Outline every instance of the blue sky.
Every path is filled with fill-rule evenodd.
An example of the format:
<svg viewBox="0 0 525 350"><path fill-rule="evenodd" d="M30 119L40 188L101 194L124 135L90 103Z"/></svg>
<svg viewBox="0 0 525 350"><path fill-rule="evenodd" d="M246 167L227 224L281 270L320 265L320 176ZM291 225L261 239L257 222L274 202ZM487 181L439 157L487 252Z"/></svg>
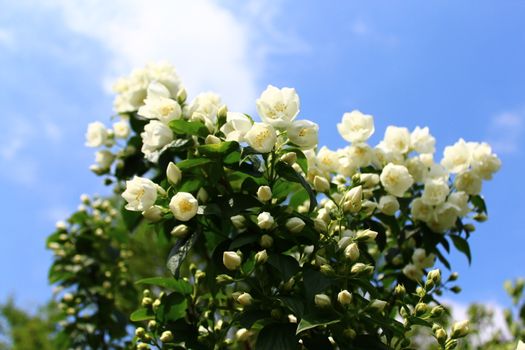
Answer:
<svg viewBox="0 0 525 350"><path fill-rule="evenodd" d="M112 111L112 95L107 91L111 79L151 60L166 59L175 64L191 95L212 89L221 94L232 110L240 110L254 114L254 100L267 84L296 87L301 99L301 116L319 123L321 143L334 148L344 146L335 126L345 111L358 109L375 116L376 132L372 140L379 141L387 125L429 126L438 141L438 150L462 137L470 141L490 141L504 163L493 181L484 185L484 194L489 205L490 220L478 227L471 240L474 259L470 268L462 256L451 254L464 291L458 296L447 296L460 302L487 301L504 305L508 303L502 288L504 279L525 276L522 252L525 240L520 229L524 210L525 187L522 179L525 112L525 2L517 1L329 1L176 1L78 1L52 0L43 4L30 0L16 1L0 0L0 99L2 127L0 131L0 213L2 221L0 267L0 301L13 292L20 302L30 307L48 299L51 293L46 280L50 257L44 248L44 238L53 230L54 222L76 209L80 193L107 193L100 180L89 172L88 167L93 161L93 150L83 147L86 123L96 120L108 122Z"/></svg>

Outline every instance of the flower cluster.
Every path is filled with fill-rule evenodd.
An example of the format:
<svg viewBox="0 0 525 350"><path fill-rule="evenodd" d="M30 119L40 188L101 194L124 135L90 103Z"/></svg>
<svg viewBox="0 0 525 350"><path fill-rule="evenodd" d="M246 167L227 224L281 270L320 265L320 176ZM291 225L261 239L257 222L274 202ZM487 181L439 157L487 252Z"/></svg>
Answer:
<svg viewBox="0 0 525 350"><path fill-rule="evenodd" d="M480 195L482 180L489 180L501 164L487 144L461 141L444 149L442 160L435 159L435 139L426 128L387 127L383 139L374 147L367 142L375 132L374 118L356 110L345 114L336 128L349 146L336 150L318 146L318 124L300 118L300 98L294 89L269 86L255 102L259 121L244 113L230 112L215 93L203 93L188 102L186 92L173 68L168 65L150 65L118 81L115 107L121 119L110 130L97 122L88 126L87 145L107 148L97 153L96 173L108 175L107 183L113 183L125 202L125 208L165 241L174 242L166 265L176 279L157 276L140 282L164 290L154 301L146 290L141 307L130 317L134 322L148 321L148 327L136 328L137 348L155 347L226 348L236 343L238 347L268 349L330 348L334 344L342 348L400 348L408 346L411 326L424 325L432 329L441 348L449 348L467 333L465 324L448 337L443 327L431 325L438 320L434 296L446 291L459 292L459 287L447 285L458 277L454 273L443 283L440 270L432 270L437 259L450 268L446 255L452 244L470 259L469 237L475 226L469 220L485 221L486 207ZM115 145L119 137L126 145Z"/></svg>

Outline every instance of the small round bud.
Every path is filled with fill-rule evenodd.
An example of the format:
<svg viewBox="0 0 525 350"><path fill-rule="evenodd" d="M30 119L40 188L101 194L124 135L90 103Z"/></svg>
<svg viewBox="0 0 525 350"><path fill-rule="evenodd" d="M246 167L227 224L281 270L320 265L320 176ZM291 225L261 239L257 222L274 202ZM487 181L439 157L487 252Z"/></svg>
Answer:
<svg viewBox="0 0 525 350"><path fill-rule="evenodd" d="M330 184L328 180L324 177L315 175L313 183L314 187L314 189L318 192L323 193L328 192L330 188Z"/></svg>
<svg viewBox="0 0 525 350"><path fill-rule="evenodd" d="M360 254L358 246L356 243L351 243L345 248L344 253L345 257L351 261L355 261L359 258Z"/></svg>
<svg viewBox="0 0 525 350"><path fill-rule="evenodd" d="M461 290L461 287L457 286L454 286L451 288L450 289L452 292L457 294L461 292L462 288Z"/></svg>
<svg viewBox="0 0 525 350"><path fill-rule="evenodd" d="M405 296L406 292L406 288L401 284L399 284L395 287L394 292L396 296L401 297L401 298Z"/></svg>
<svg viewBox="0 0 525 350"><path fill-rule="evenodd" d="M345 305L349 305L352 301L353 298L351 293L346 290L342 290L342 291L338 293L338 295L337 299L340 304L344 306Z"/></svg>
<svg viewBox="0 0 525 350"><path fill-rule="evenodd" d="M152 298L148 297L144 297L141 302L142 306L147 306L152 305L153 301Z"/></svg>
<svg viewBox="0 0 525 350"><path fill-rule="evenodd" d="M226 105L221 105L223 106L220 106L217 112L217 117L221 119L226 119L228 111L228 109Z"/></svg>
<svg viewBox="0 0 525 350"><path fill-rule="evenodd" d="M159 299L155 299L153 303L152 304L152 308L155 310L159 308L161 304L161 300Z"/></svg>
<svg viewBox="0 0 525 350"><path fill-rule="evenodd" d="M157 322L154 320L150 320L148 323L148 329L155 329L157 325Z"/></svg>
<svg viewBox="0 0 525 350"><path fill-rule="evenodd" d="M452 281L456 281L458 279L459 275L457 272L453 272L449 277L449 279L447 280Z"/></svg>
<svg viewBox="0 0 525 350"><path fill-rule="evenodd" d="M168 330L169 331L165 331L161 334L160 339L163 343L170 342L173 340L173 336L172 332Z"/></svg>
<svg viewBox="0 0 525 350"><path fill-rule="evenodd" d="M370 242L374 241L378 234L377 232L369 229L365 229L365 230L358 231L355 238L357 241L364 242Z"/></svg>
<svg viewBox="0 0 525 350"><path fill-rule="evenodd" d="M260 242L261 247L266 248L270 248L273 244L273 239L270 235L266 234L265 234L261 236L260 240L259 244Z"/></svg>
<svg viewBox="0 0 525 350"><path fill-rule="evenodd" d="M179 183L181 179L182 175L181 171L175 163L171 162L170 162L167 167L166 172L166 176L169 182L174 185Z"/></svg>
<svg viewBox="0 0 525 350"><path fill-rule="evenodd" d="M452 339L456 339L461 338L465 336L469 333L469 323L468 319L463 321L454 323L452 327L451 336Z"/></svg>
<svg viewBox="0 0 525 350"><path fill-rule="evenodd" d="M236 299L237 302L244 306L248 306L252 304L253 300L252 296L248 293L245 292L245 293L240 294Z"/></svg>
<svg viewBox="0 0 525 350"><path fill-rule="evenodd" d="M137 350L149 350L150 348L149 344L144 343L140 343L138 344L137 345Z"/></svg>
<svg viewBox="0 0 525 350"><path fill-rule="evenodd" d="M433 307L431 311L431 317L435 317L434 318L442 316L445 310L444 309L444 308L440 305Z"/></svg>
<svg viewBox="0 0 525 350"><path fill-rule="evenodd" d="M357 274L362 272L366 270L367 265L363 263L357 263L353 265L351 269L351 273Z"/></svg>
<svg viewBox="0 0 525 350"><path fill-rule="evenodd" d="M230 219L233 225L236 229L241 230L245 228L246 223L246 219L244 216L240 215L234 215L236 216L232 216Z"/></svg>
<svg viewBox="0 0 525 350"><path fill-rule="evenodd" d="M237 253L233 251L225 251L223 254L223 263L226 268L230 270L237 270L241 265L242 261L241 256Z"/></svg>
<svg viewBox="0 0 525 350"><path fill-rule="evenodd" d="M214 144L218 144L222 142L220 138L214 135L208 135L205 139L205 144L208 145Z"/></svg>
<svg viewBox="0 0 525 350"><path fill-rule="evenodd" d="M135 331L135 336L142 339L142 337L143 339L146 333L145 329L142 327L138 327Z"/></svg>
<svg viewBox="0 0 525 350"><path fill-rule="evenodd" d="M285 226L292 233L297 233L301 232L304 228L306 224L303 220L297 217L293 217L289 219L288 219Z"/></svg>
<svg viewBox="0 0 525 350"><path fill-rule="evenodd" d="M187 97L187 92L185 88L181 88L177 93L176 97L177 101L179 104L183 104L186 101Z"/></svg>
<svg viewBox="0 0 525 350"><path fill-rule="evenodd" d="M357 334L356 331L350 328L346 328L343 333L345 337L352 339L354 339L355 338Z"/></svg>
<svg viewBox="0 0 525 350"><path fill-rule="evenodd" d="M316 306L324 308L325 307L327 307L331 305L331 301L330 297L325 294L316 294L314 298L314 303L315 301Z"/></svg>
<svg viewBox="0 0 525 350"><path fill-rule="evenodd" d="M417 304L415 308L415 312L416 316L420 317L428 312L428 305L425 303L420 302L420 303Z"/></svg>
<svg viewBox="0 0 525 350"><path fill-rule="evenodd" d="M189 228L188 226L184 224L181 224L176 226L172 229L171 234L172 235L178 238L180 238L184 237L188 234L189 230Z"/></svg>
<svg viewBox="0 0 525 350"><path fill-rule="evenodd" d="M281 156L280 160L290 165L293 165L297 160L297 154L294 152L289 152Z"/></svg>
<svg viewBox="0 0 525 350"><path fill-rule="evenodd" d="M324 264L320 266L320 272L325 275L332 275L334 272L334 270L331 265L327 264Z"/></svg>
<svg viewBox="0 0 525 350"><path fill-rule="evenodd" d="M387 304L387 302L386 301L375 299L370 305L371 308L375 309L380 312L383 311Z"/></svg>
<svg viewBox="0 0 525 350"><path fill-rule="evenodd" d="M258 215L257 220L257 224L260 228L264 230L268 230L272 228L273 227L275 222L273 216L268 212L263 212Z"/></svg>
<svg viewBox="0 0 525 350"><path fill-rule="evenodd" d="M261 186L258 188L257 195L259 201L264 202L264 203L270 201L272 198L272 192L270 187L268 186Z"/></svg>
<svg viewBox="0 0 525 350"><path fill-rule="evenodd" d="M267 250L263 250L258 252L255 254L255 260L257 264L261 264L265 263L268 259L268 255L266 251Z"/></svg>

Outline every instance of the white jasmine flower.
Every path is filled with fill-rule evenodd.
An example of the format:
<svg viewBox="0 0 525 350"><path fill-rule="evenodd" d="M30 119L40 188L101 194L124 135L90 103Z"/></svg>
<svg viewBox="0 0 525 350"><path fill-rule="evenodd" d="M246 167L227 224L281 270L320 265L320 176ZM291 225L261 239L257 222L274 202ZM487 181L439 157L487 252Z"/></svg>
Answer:
<svg viewBox="0 0 525 350"><path fill-rule="evenodd" d="M180 221L188 221L194 217L197 213L198 209L198 202L196 198L190 193L184 192L179 192L170 199L169 207L173 214L176 219Z"/></svg>
<svg viewBox="0 0 525 350"><path fill-rule="evenodd" d="M412 260L415 266L416 266L421 269L429 268L433 266L435 261L435 255L433 254L429 254L427 255L426 251L422 248L416 248L412 256Z"/></svg>
<svg viewBox="0 0 525 350"><path fill-rule="evenodd" d="M414 219L415 220L419 220L425 222L429 222L432 218L433 210L432 206L425 204L421 198L417 198L412 201L411 214Z"/></svg>
<svg viewBox="0 0 525 350"><path fill-rule="evenodd" d="M347 290L343 290L339 292L337 298L338 302L342 305L349 305L352 301L353 298L351 293Z"/></svg>
<svg viewBox="0 0 525 350"><path fill-rule="evenodd" d="M476 144L473 150L472 155L472 169L481 177L486 180L490 180L493 174L499 170L501 166L501 161L496 155L492 153L492 149L487 143Z"/></svg>
<svg viewBox="0 0 525 350"><path fill-rule="evenodd" d="M444 202L450 190L447 183L441 179L430 179L425 182L424 190L422 194L421 198L424 203L428 205L438 205Z"/></svg>
<svg viewBox="0 0 525 350"><path fill-rule="evenodd" d="M222 105L221 101L220 96L212 92L206 92L198 95L191 103L188 108L188 112L187 114L190 120L195 121L199 121L205 124L207 128L211 131L215 130L217 118L217 114L219 109Z"/></svg>
<svg viewBox="0 0 525 350"><path fill-rule="evenodd" d="M319 128L317 124L313 122L306 120L301 120L299 121L295 121L290 125L288 126L287 133L289 140L293 143L297 145L302 149L309 149L315 147L318 143L318 132Z"/></svg>
<svg viewBox="0 0 525 350"><path fill-rule="evenodd" d="M469 170L460 173L455 177L454 183L458 191L463 191L471 195L478 195L481 191L482 184L482 180L473 170Z"/></svg>
<svg viewBox="0 0 525 350"><path fill-rule="evenodd" d="M350 112L343 115L341 123L337 124L337 128L340 134L346 141L354 143L365 142L374 132L374 123L372 115L366 115L357 110Z"/></svg>
<svg viewBox="0 0 525 350"><path fill-rule="evenodd" d="M170 94L167 88L163 85L157 82L152 82L148 88L147 97L144 101L144 105L139 108L138 114L148 119L156 119L166 124L173 120L180 119L182 111L179 104L176 100L169 98Z"/></svg>
<svg viewBox="0 0 525 350"><path fill-rule="evenodd" d="M419 281L422 279L423 275L423 271L415 265L413 264L407 264L402 270L405 276L415 281Z"/></svg>
<svg viewBox="0 0 525 350"><path fill-rule="evenodd" d="M245 138L248 143L252 148L258 152L263 153L267 153L271 151L274 147L277 140L277 136L274 128L270 124L260 123L254 123L250 130L245 134Z"/></svg>
<svg viewBox="0 0 525 350"><path fill-rule="evenodd" d="M262 229L267 230L272 228L274 224L274 219L272 215L268 212L263 212L259 214L257 218L257 222L258 226Z"/></svg>
<svg viewBox="0 0 525 350"><path fill-rule="evenodd" d="M339 164L339 157L337 153L331 150L324 146L319 150L317 155L315 163L322 171L330 173L338 170Z"/></svg>
<svg viewBox="0 0 525 350"><path fill-rule="evenodd" d="M129 124L126 120L122 120L113 124L113 132L116 138L125 139L129 136L130 132L130 128Z"/></svg>
<svg viewBox="0 0 525 350"><path fill-rule="evenodd" d="M441 233L446 231L454 226L457 220L458 216L458 208L454 205L450 203L446 202L437 206L434 212L432 219L427 223L430 228L435 232Z"/></svg>
<svg viewBox="0 0 525 350"><path fill-rule="evenodd" d="M384 139L384 145L387 150L398 153L403 154L407 153L410 148L411 135L408 129L403 127L388 126L385 132Z"/></svg>
<svg viewBox="0 0 525 350"><path fill-rule="evenodd" d="M447 203L451 204L457 208L458 216L462 217L467 215L470 211L468 200L469 198L468 194L462 191L458 191L450 194L447 199Z"/></svg>
<svg viewBox="0 0 525 350"><path fill-rule="evenodd" d="M153 206L157 198L157 192L158 186L150 180L146 178L136 176L131 180L126 181L126 190L122 193L122 197L127 201L125 208L131 211L144 211L148 209Z"/></svg>
<svg viewBox="0 0 525 350"><path fill-rule="evenodd" d="M300 106L299 97L294 88L284 88L280 89L268 84L267 89L261 94L260 98L256 100L257 111L262 120L278 129L286 129L298 114Z"/></svg>
<svg viewBox="0 0 525 350"><path fill-rule="evenodd" d="M385 301L376 299L375 301L374 299L370 305L370 307L375 309L381 312L382 311L383 311L387 304L387 302Z"/></svg>
<svg viewBox="0 0 525 350"><path fill-rule="evenodd" d="M245 229L246 225L246 219L244 216L240 215L236 215L231 217L230 218L230 219L233 225L236 229L241 230Z"/></svg>
<svg viewBox="0 0 525 350"><path fill-rule="evenodd" d="M251 129L252 125L252 121L245 115L241 113L231 112L227 112L226 123L219 129L225 136L227 141L231 141L244 142L246 133Z"/></svg>
<svg viewBox="0 0 525 350"><path fill-rule="evenodd" d="M168 144L173 141L173 133L170 128L161 122L160 121L152 120L144 127L144 132L141 133L141 137L143 142L142 151L148 160L155 162L157 161L159 153L158 151Z"/></svg>
<svg viewBox="0 0 525 350"><path fill-rule="evenodd" d="M187 225L183 224L179 224L172 229L171 234L172 235L179 238L184 237L189 233L189 228Z"/></svg>
<svg viewBox="0 0 525 350"><path fill-rule="evenodd" d="M359 168L368 166L372 162L374 154L372 148L368 145L364 143L353 143L352 145L346 148L346 154L349 160L353 162L355 167Z"/></svg>
<svg viewBox="0 0 525 350"><path fill-rule="evenodd" d="M108 132L106 128L103 123L97 121L89 124L87 129L86 136L86 146L91 147L98 147L103 145L107 142L108 138Z"/></svg>
<svg viewBox="0 0 525 350"><path fill-rule="evenodd" d="M386 195L381 197L378 206L378 208L383 214L393 216L399 209L399 203L396 197L395 197L391 195Z"/></svg>
<svg viewBox="0 0 525 350"><path fill-rule="evenodd" d="M109 170L115 158L115 155L111 152L107 150L100 150L102 151L97 151L95 154L95 160L96 164L91 166L90 169L95 172L103 172Z"/></svg>
<svg viewBox="0 0 525 350"><path fill-rule="evenodd" d="M381 183L387 192L398 197L402 197L405 192L412 186L413 182L412 177L405 166L401 165L397 165L390 163L384 167L380 176Z"/></svg>
<svg viewBox="0 0 525 350"><path fill-rule="evenodd" d="M469 168L472 156L471 152L471 148L463 139L459 139L454 145L445 147L444 156L441 163L449 172L454 173L458 173L466 170Z"/></svg>
<svg viewBox="0 0 525 350"><path fill-rule="evenodd" d="M163 214L160 206L155 205L151 207L142 212L142 214L148 221L153 222L157 222L161 220Z"/></svg>
<svg viewBox="0 0 525 350"><path fill-rule="evenodd" d="M424 153L433 154L435 151L435 144L436 140L429 132L429 127L420 128L418 125L412 132L410 136L410 142L413 150L419 153Z"/></svg>
<svg viewBox="0 0 525 350"><path fill-rule="evenodd" d="M428 168L419 157L414 157L406 160L405 165L413 178L415 182L423 182L428 172Z"/></svg>

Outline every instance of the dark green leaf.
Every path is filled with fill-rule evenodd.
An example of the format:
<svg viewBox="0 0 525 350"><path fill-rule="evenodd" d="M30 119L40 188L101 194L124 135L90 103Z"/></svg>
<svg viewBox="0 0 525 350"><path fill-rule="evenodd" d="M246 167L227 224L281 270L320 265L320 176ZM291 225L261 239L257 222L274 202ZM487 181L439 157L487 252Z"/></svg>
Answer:
<svg viewBox="0 0 525 350"><path fill-rule="evenodd" d="M178 162L177 165L178 166L180 170L185 170L200 166L206 164L210 163L213 161L207 158L191 158L193 159L188 159Z"/></svg>
<svg viewBox="0 0 525 350"><path fill-rule="evenodd" d="M198 149L199 153L211 157L224 157L229 154L235 151L239 150L239 144L233 140L228 142L223 142L215 144L210 144L199 146Z"/></svg>
<svg viewBox="0 0 525 350"><path fill-rule="evenodd" d="M155 319L155 316L151 310L151 309L144 308L140 308L132 313L130 317L130 320L134 322L149 320Z"/></svg>
<svg viewBox="0 0 525 350"><path fill-rule="evenodd" d="M328 325L333 324L340 322L341 322L341 319L335 318L331 319L314 315L306 315L299 323L297 327L296 334L298 334L304 331L320 326Z"/></svg>
<svg viewBox="0 0 525 350"><path fill-rule="evenodd" d="M260 331L256 341L255 350L291 350L300 349L297 336L295 334L295 325L290 323L272 323L267 325Z"/></svg>
<svg viewBox="0 0 525 350"><path fill-rule="evenodd" d="M283 280L286 281L288 280L296 274L297 274L300 269L299 263L293 257L286 255L271 253L268 258L268 264L275 268L281 275Z"/></svg>
<svg viewBox="0 0 525 350"><path fill-rule="evenodd" d="M463 238L457 235L450 235L450 237L455 247L467 257L469 264L471 264L471 253L469 245L467 241Z"/></svg>
<svg viewBox="0 0 525 350"><path fill-rule="evenodd" d="M169 254L167 262L167 267L170 272L177 278L179 277L179 273L181 265L190 250L196 241L199 235L198 232L179 240L176 244L172 249Z"/></svg>
<svg viewBox="0 0 525 350"><path fill-rule="evenodd" d="M182 295L175 292L162 299L162 303L157 311L157 316L161 322L171 322L180 319L186 315L187 302L186 298Z"/></svg>
<svg viewBox="0 0 525 350"><path fill-rule="evenodd" d="M303 177L298 173L292 167L286 163L280 161L276 163L275 168L278 175L287 180L292 182L296 182L301 184L307 192L310 200L310 210L313 210L317 205L316 196L311 187Z"/></svg>

